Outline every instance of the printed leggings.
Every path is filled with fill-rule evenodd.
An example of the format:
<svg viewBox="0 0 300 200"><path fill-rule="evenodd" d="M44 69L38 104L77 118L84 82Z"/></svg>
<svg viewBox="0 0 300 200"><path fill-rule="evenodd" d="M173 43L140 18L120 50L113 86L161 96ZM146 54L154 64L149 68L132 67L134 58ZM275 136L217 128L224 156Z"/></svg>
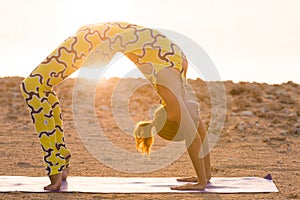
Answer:
<svg viewBox="0 0 300 200"><path fill-rule="evenodd" d="M151 29L123 22L117 23L111 23L87 25L79 29L77 33L66 40L45 59L21 84L21 91L28 106L36 130L38 134L43 152L43 156L46 170L50 175L61 173L63 169L69 165L70 152L65 145L61 110L58 99L53 90L53 86L57 85L83 65L90 66L97 64L99 60L105 64L117 52L121 52L125 55L139 67L147 79L155 85L158 72L168 67L172 67L179 70L184 80L187 64L186 60L181 49L165 36L158 32ZM143 69L144 64L153 67Z"/></svg>
<svg viewBox="0 0 300 200"><path fill-rule="evenodd" d="M38 135L42 149L45 168L48 176L61 173L64 168L68 167L71 154L67 148L65 143L61 110L58 98L53 90L53 86L54 86L60 83L66 78L80 67L88 52L92 50L84 38L84 30L66 40L55 50L36 68L32 72L27 78L25 78L21 85L21 90L24 98L29 108L32 120Z"/></svg>
<svg viewBox="0 0 300 200"><path fill-rule="evenodd" d="M59 105L59 102L54 92L50 90L44 90L41 86L37 91L36 95L32 90L28 89L27 79L22 85L27 104L31 110L32 119L38 134L43 152L43 157L47 174L48 175L52 175L56 174L61 173L63 169L69 165L69 161L71 156L70 151L66 147L64 139L63 127L61 115L61 109Z"/></svg>
<svg viewBox="0 0 300 200"><path fill-rule="evenodd" d="M112 24L99 24L84 26L79 29L77 33L67 39L44 60L40 65L35 68L27 78L25 78L21 85L21 90L24 98L29 108L32 120L39 137L42 149L45 168L49 176L56 174L61 173L64 168L68 167L71 154L67 148L64 140L64 136L61 110L57 96L53 90L53 86L57 85L64 80L84 64L88 65L96 63L99 61L104 62L111 59L116 51L111 50L113 44L116 40L112 39L108 41L108 38L113 38L116 34L124 32L132 35L132 30L137 29L132 25L134 28L128 30L127 24L110 23ZM100 52L94 51L95 49L100 50ZM120 46L115 49L119 50Z"/></svg>

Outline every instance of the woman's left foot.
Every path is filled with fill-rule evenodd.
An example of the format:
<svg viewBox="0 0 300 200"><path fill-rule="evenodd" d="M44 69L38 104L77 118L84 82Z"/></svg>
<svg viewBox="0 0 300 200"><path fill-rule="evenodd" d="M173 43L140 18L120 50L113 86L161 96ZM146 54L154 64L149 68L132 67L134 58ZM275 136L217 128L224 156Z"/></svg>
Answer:
<svg viewBox="0 0 300 200"><path fill-rule="evenodd" d="M64 169L62 173L62 179L64 182L67 178L69 174L69 167L68 167L64 168Z"/></svg>
<svg viewBox="0 0 300 200"><path fill-rule="evenodd" d="M64 169L63 170L62 175L62 179L64 182L67 178L69 174L69 165L71 157L71 154L69 154L69 155L65 157L66 163L66 165Z"/></svg>

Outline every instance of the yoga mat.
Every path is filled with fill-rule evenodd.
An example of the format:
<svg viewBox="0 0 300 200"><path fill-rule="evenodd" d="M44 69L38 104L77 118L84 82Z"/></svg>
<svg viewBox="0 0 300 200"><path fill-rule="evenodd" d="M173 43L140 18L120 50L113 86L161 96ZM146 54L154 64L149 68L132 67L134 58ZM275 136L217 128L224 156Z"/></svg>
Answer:
<svg viewBox="0 0 300 200"><path fill-rule="evenodd" d="M183 182L177 182L175 178L137 178L115 177L74 177L70 176L68 180L63 182L60 192L72 192L95 193L186 193L195 192L199 193L203 192L208 193L257 193L278 192L278 190L270 177L263 178L253 177L230 177L232 178L213 177L205 190L193 190L187 191L171 190L169 187L183 184ZM0 192L12 192L16 191L25 192L50 192L43 190L43 186L49 184L49 180L48 177L36 177L14 176L0 176Z"/></svg>

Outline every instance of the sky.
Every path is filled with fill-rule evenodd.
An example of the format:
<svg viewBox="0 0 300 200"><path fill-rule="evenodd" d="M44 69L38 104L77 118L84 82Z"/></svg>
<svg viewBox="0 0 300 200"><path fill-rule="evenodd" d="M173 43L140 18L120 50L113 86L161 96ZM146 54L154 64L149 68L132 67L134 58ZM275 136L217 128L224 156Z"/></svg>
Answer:
<svg viewBox="0 0 300 200"><path fill-rule="evenodd" d="M26 76L65 39L76 32L79 27L86 24L113 21L125 21L153 28L168 29L183 34L194 41L205 50L214 63L222 80L260 82L264 82L272 84L290 81L300 83L300 1L294 0L176 0L153 0L149 1L135 0L36 0L0 0L1 5L0 10L0 52L1 56L0 69L0 77L7 76ZM128 70L135 67L125 59L121 60L115 64L114 70L110 70L110 76L118 76L118 65L126 65ZM192 67L187 77L195 78Z"/></svg>

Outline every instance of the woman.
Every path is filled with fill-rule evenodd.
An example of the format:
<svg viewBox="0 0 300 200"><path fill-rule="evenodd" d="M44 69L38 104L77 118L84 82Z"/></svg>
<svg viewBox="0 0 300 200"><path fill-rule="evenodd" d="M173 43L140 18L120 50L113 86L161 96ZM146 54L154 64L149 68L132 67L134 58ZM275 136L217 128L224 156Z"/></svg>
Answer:
<svg viewBox="0 0 300 200"><path fill-rule="evenodd" d="M204 189L211 176L209 154L203 158L199 158L199 153L206 134L205 128L197 112L198 104L187 99L184 86L187 67L187 61L181 49L164 35L155 30L132 24L119 22L115 23L106 23L94 24L81 27L76 34L68 38L43 61L21 84L22 93L29 108L34 125L38 133L43 153L45 167L51 182L48 186L44 186L44 190L59 190L62 183L67 177L69 172L69 162L71 154L65 145L61 112L58 100L54 92L53 88L82 66L90 67L106 64L116 52L121 52L134 62L144 75L153 85L158 94L162 99L162 106L156 113L156 117L153 122L140 122L135 131L136 136L137 148L149 154L153 141L151 135L151 127L155 126L161 136L166 139L185 140L190 157L198 177L179 179L179 181L188 181L196 183L179 186L171 189ZM164 120L161 113L165 113ZM162 123L165 119L166 123Z"/></svg>

